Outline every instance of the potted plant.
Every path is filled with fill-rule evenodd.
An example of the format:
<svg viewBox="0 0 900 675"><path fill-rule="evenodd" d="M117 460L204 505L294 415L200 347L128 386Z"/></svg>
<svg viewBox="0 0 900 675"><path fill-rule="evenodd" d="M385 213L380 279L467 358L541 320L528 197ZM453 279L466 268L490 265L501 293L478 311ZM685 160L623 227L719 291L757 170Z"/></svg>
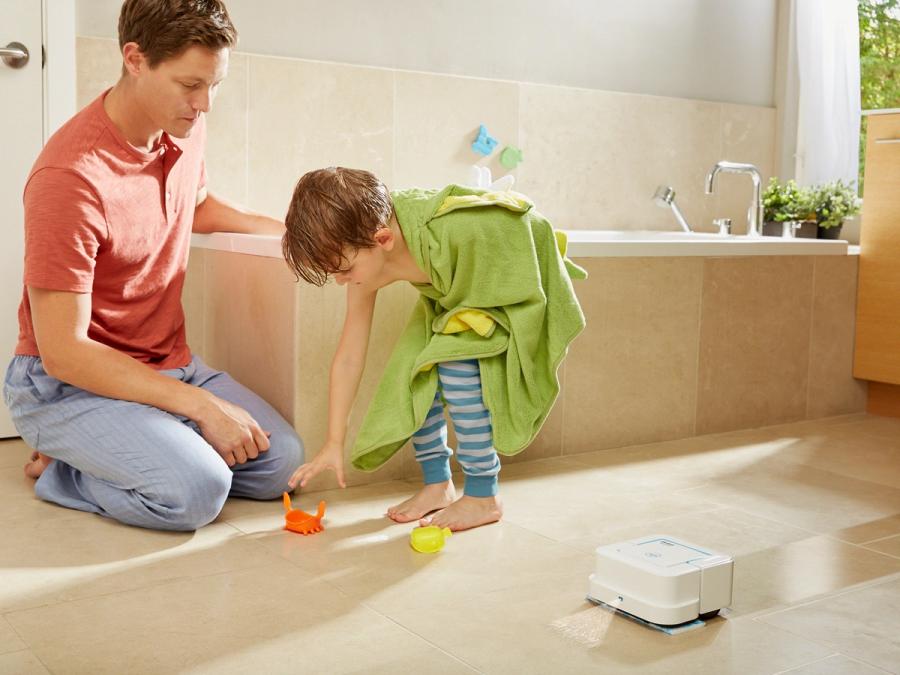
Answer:
<svg viewBox="0 0 900 675"><path fill-rule="evenodd" d="M826 239L839 239L844 219L855 215L859 212L861 204L852 183L847 183L840 180L834 182L821 185L813 189L813 202L815 209L815 217L818 227L818 237Z"/></svg>
<svg viewBox="0 0 900 675"><path fill-rule="evenodd" d="M790 180L785 183L780 183L776 177L772 177L763 195L764 219L763 234L771 236L781 236L784 230L784 224L788 223L796 229L796 235L811 238L816 236L812 223L816 221L816 211L813 198L815 193L809 188L798 186L794 180Z"/></svg>

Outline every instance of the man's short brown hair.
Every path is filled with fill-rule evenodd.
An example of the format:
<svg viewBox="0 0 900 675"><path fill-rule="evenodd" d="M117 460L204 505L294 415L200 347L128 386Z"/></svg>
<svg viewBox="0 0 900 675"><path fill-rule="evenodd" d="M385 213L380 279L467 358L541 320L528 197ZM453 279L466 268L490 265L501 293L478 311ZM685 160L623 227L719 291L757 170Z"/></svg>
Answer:
<svg viewBox="0 0 900 675"><path fill-rule="evenodd" d="M220 0L125 0L120 11L118 26L120 50L128 42L136 42L152 69L165 60L176 57L192 46L201 46L213 51L234 47L237 41L237 32L231 21L224 3Z"/></svg>
<svg viewBox="0 0 900 675"><path fill-rule="evenodd" d="M340 270L347 261L346 254L351 251L375 246L374 235L379 228L388 226L393 212L393 204L387 187L373 174L367 171L340 167L330 167L309 172L302 176L296 185L285 220L286 230L282 243L284 257L298 278L319 286L323 285L330 275Z"/></svg>

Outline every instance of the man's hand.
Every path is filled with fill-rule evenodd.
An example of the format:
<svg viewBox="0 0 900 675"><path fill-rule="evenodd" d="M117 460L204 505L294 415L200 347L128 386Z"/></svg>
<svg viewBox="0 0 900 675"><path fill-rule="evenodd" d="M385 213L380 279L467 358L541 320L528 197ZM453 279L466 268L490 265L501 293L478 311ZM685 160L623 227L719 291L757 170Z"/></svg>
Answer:
<svg viewBox="0 0 900 675"><path fill-rule="evenodd" d="M343 445L339 443L326 443L311 461L300 466L288 481L289 486L293 489L299 485L302 489L316 475L327 468L335 471L339 485L343 488L346 486L343 468Z"/></svg>
<svg viewBox="0 0 900 675"><path fill-rule="evenodd" d="M208 393L208 398L202 411L195 419L205 440L220 454L229 467L257 458L260 452L266 452L270 446L268 436L248 412L238 406Z"/></svg>

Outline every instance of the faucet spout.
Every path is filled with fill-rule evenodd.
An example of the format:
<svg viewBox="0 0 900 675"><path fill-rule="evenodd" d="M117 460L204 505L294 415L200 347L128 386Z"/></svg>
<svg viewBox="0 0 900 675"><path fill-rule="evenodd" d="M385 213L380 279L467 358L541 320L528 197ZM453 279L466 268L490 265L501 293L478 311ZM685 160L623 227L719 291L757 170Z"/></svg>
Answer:
<svg viewBox="0 0 900 675"><path fill-rule="evenodd" d="M748 214L748 236L762 236L763 212L761 188L762 180L759 170L753 164L733 162L723 160L716 163L707 175L705 187L706 194L713 194L717 175L721 172L746 174L750 175L753 187L752 202Z"/></svg>

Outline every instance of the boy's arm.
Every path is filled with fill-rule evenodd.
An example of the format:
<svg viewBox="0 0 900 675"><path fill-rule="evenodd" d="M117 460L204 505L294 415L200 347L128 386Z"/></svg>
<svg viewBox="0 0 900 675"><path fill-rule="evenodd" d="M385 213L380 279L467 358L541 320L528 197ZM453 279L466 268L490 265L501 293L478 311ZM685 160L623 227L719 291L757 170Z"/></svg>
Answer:
<svg viewBox="0 0 900 675"><path fill-rule="evenodd" d="M251 212L227 201L207 191L205 187L200 189L197 196L197 203L192 226L192 232L202 234L217 232L230 232L248 234L257 234L282 236L284 232L284 224L272 218Z"/></svg>
<svg viewBox="0 0 900 675"><path fill-rule="evenodd" d="M343 456L348 420L365 365L377 291L348 284L346 316L340 340L333 359L330 373L328 430L325 444L311 461L299 467L289 481L290 487L305 487L309 480L326 468L334 470L341 488L346 486L343 469Z"/></svg>

